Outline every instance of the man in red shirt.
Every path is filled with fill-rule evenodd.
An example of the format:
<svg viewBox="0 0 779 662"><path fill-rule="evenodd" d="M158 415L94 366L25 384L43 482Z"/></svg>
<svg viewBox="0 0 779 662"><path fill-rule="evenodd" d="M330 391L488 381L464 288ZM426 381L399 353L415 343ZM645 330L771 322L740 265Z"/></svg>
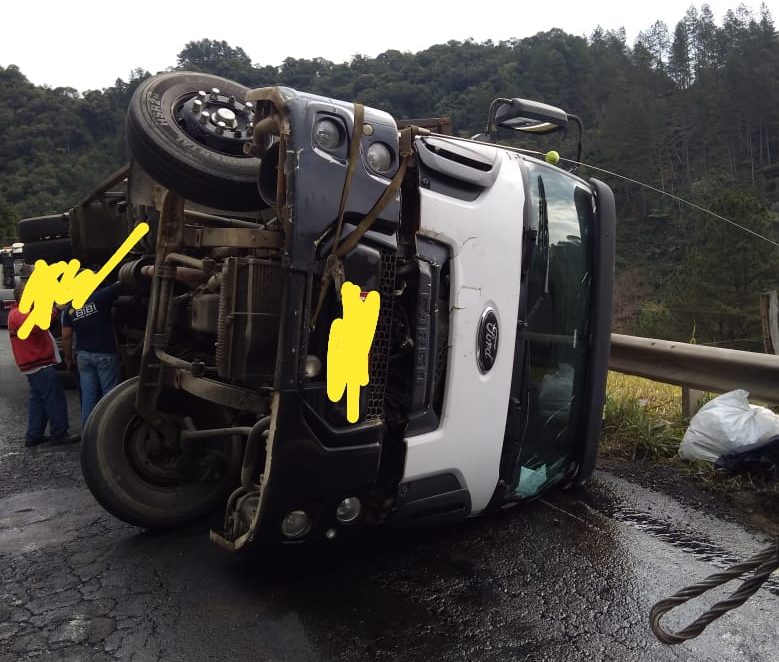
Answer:
<svg viewBox="0 0 779 662"><path fill-rule="evenodd" d="M44 435L48 422L50 429L50 440L52 444L60 444L76 442L80 439L79 435L70 435L67 407L64 390L55 369L60 360L56 344L50 332L35 326L26 339L20 339L17 334L28 315L20 312L18 307L24 288L24 284L17 286L14 293L16 302L12 307L8 316L8 326L13 354L20 371L26 376L30 387L30 393L27 431L25 437L25 446L35 446L48 440Z"/></svg>

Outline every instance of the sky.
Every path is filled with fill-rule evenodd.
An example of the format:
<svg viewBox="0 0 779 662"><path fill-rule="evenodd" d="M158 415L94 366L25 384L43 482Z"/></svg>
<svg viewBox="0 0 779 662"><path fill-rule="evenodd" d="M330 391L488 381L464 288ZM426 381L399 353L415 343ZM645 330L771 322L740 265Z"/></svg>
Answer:
<svg viewBox="0 0 779 662"><path fill-rule="evenodd" d="M625 28L629 45L641 30L647 30L657 19L665 22L671 31L690 5L703 5L682 0L658 0L638 2L549 0L538 2L518 0L492 0L471 5L471 11L464 11L459 0L440 3L405 0L374 2L337 0L270 3L192 0L183 2L135 0L126 3L47 0L4 2L0 14L0 66L16 65L33 84L75 88L80 91L111 87L119 77L126 81L136 67L155 73L176 65L176 56L188 42L203 39L224 40L234 47L242 47L256 65L279 65L287 57L311 59L318 56L337 63L348 61L356 54L373 57L389 49L414 52L451 40L498 41L525 37L557 27L577 36L589 36L598 24L605 29ZM708 2L719 25L727 9L736 9L738 0ZM766 2L774 19L779 21L778 0ZM760 1L743 3L758 12Z"/></svg>

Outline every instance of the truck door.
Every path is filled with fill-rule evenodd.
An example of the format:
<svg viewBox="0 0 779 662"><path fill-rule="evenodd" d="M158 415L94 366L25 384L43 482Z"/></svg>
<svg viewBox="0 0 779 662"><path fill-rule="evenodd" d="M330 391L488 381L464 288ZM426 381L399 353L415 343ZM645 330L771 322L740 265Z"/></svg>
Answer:
<svg viewBox="0 0 779 662"><path fill-rule="evenodd" d="M569 476L574 464L582 426L585 416L590 324L589 317L592 281L592 257L593 199L591 190L584 182L555 167L528 162L529 180L528 214L530 230L536 232L536 241L524 279L526 299L520 305L520 331L517 344L511 403L507 428L505 461L509 460L508 482L514 498L528 498Z"/></svg>

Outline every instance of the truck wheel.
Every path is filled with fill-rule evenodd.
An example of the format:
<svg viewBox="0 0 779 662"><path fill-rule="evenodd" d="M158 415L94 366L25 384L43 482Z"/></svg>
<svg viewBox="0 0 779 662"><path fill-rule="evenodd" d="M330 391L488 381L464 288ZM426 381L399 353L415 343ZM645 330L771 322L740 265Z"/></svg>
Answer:
<svg viewBox="0 0 779 662"><path fill-rule="evenodd" d="M24 219L19 221L17 225L19 240L22 242L35 242L43 239L57 237L67 237L69 233L69 219L67 214L57 214L53 215Z"/></svg>
<svg viewBox="0 0 779 662"><path fill-rule="evenodd" d="M198 519L223 503L230 489L239 484L242 446L238 437L224 437L212 441L198 440L193 446L197 455L184 455L180 447L166 449L157 435L136 413L135 403L140 381L135 377L119 385L104 397L92 412L82 433L81 452L82 471L88 487L97 500L109 513L130 524L150 529L169 528ZM196 425L213 426L215 419L213 408L206 402L180 392L170 391L161 395L160 408L173 416L191 415ZM217 425L224 424L216 413Z"/></svg>
<svg viewBox="0 0 779 662"><path fill-rule="evenodd" d="M207 74L187 72L175 72L149 78L140 85L131 99L127 113L127 142L133 157L150 176L164 186L197 203L226 210L256 210L264 207L257 190L258 158L244 155L243 146L252 139L253 108L243 104L248 88L226 79Z"/></svg>
<svg viewBox="0 0 779 662"><path fill-rule="evenodd" d="M73 258L73 250L70 238L59 238L25 243L22 248L24 261L29 264L33 264L36 260L41 259L49 263L60 261L67 261Z"/></svg>

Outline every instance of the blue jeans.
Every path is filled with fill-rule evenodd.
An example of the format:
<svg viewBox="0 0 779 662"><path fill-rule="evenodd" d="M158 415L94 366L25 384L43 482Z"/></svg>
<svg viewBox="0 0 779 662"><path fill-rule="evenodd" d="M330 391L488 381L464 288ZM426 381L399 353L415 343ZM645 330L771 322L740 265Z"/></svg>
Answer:
<svg viewBox="0 0 779 662"><path fill-rule="evenodd" d="M28 423L26 438L31 441L36 441L43 437L48 423L50 427L50 437L55 438L64 437L68 432L69 425L67 407L64 390L54 366L47 366L34 373L26 375L30 388Z"/></svg>
<svg viewBox="0 0 779 662"><path fill-rule="evenodd" d="M89 415L101 398L120 382L120 367L118 355L107 353L97 353L78 350L77 361L80 379L81 395L81 408L82 426L86 425Z"/></svg>

